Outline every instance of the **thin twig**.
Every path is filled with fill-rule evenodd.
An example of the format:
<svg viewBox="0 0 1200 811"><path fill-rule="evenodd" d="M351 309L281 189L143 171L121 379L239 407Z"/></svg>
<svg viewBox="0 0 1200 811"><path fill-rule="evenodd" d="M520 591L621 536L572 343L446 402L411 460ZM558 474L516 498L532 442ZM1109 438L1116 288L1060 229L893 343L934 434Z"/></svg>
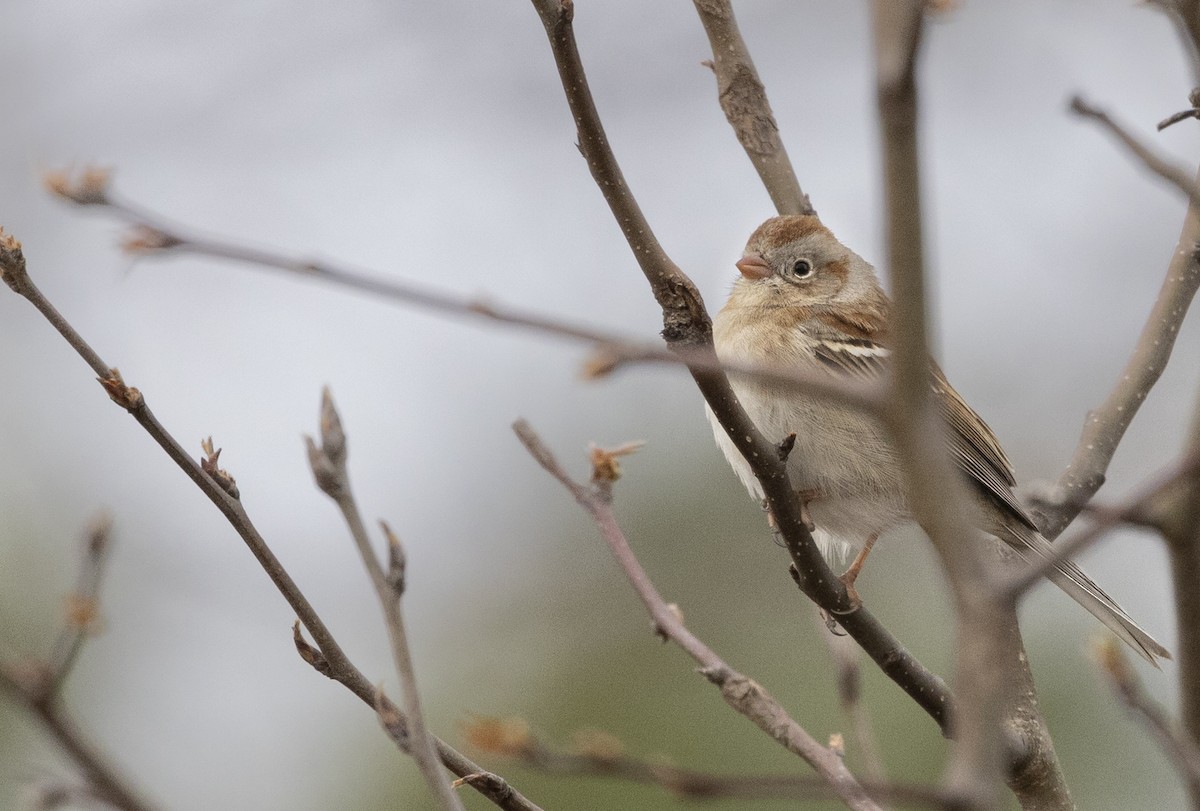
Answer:
<svg viewBox="0 0 1200 811"><path fill-rule="evenodd" d="M775 799L795 801L835 798L829 785L822 778L803 775L725 775L684 768L637 758L627 754L621 741L606 733L589 730L576 734L574 747L566 751L548 746L531 733L523 719L483 718L470 723L466 732L469 742L486 751L515 758L523 764L547 774L612 778L640 784L658 786L683 800L706 801L725 799L761 800ZM927 787L875 781L864 785L873 796L906 806L941 807L949 805L935 790Z"/></svg>
<svg viewBox="0 0 1200 811"><path fill-rule="evenodd" d="M1167 269L1162 285L1132 352L1118 380L1102 404L1089 413L1071 460L1052 488L1052 497L1039 499L1032 507L1031 513L1045 537L1053 539L1061 533L1105 482L1107 469L1129 426L1169 362L1180 328L1200 286L1200 208L1194 202L1189 205L1178 242Z"/></svg>
<svg viewBox="0 0 1200 811"><path fill-rule="evenodd" d="M1151 512L1162 495L1196 473L1200 466L1200 457L1187 457L1153 476L1120 506L1107 508L1093 507L1088 511L1093 520L1086 529L1066 539L1055 543L1050 554L1029 563L1008 578L1001 588L1008 599L1014 599L1043 580L1046 574L1068 559L1075 557L1093 544L1107 532L1132 518L1142 519Z"/></svg>
<svg viewBox="0 0 1200 811"><path fill-rule="evenodd" d="M267 544L238 500L231 478L216 467L217 452L210 453L201 463L192 458L154 416L140 391L125 384L117 369L108 366L35 285L29 276L20 243L0 229L0 277L12 290L28 300L51 324L97 375L109 398L127 411L226 518L316 642L322 664L319 671L344 685L370 707L375 708L377 699L375 687L351 662L301 590ZM472 781L471 785L495 804L509 811L537 811L537 806L499 778ZM439 739L437 743L439 756L451 771L460 776L484 772L480 767Z"/></svg>
<svg viewBox="0 0 1200 811"><path fill-rule="evenodd" d="M383 612L394 662L401 686L404 710L403 718L393 718L386 711L381 689L377 698L377 710L386 727L406 722L409 750L423 778L444 811L465 811L460 799L443 774L433 738L424 721L406 627L400 602L404 587L403 554L398 540L385 523L383 527L388 543L390 565L386 574L373 548L350 484L347 464L348 452L347 438L330 392L327 386L323 391L320 415L320 446L310 437L305 437L311 467L319 488L334 500L341 512L367 571Z"/></svg>
<svg viewBox="0 0 1200 811"><path fill-rule="evenodd" d="M819 632L829 651L836 667L837 688L839 701L862 759L863 769L871 784L882 784L888 781L883 759L862 694L862 674L860 662L860 649L843 636L829 632L824 622L818 618Z"/></svg>
<svg viewBox="0 0 1200 811"><path fill-rule="evenodd" d="M679 613L664 600L633 552L611 509L611 479L602 466L597 464L592 486L581 485L569 476L530 426L519 420L513 428L522 443L542 468L559 481L594 520L612 553L652 618L657 632L677 643L700 665L700 673L718 687L727 703L786 748L803 759L827 781L840 799L853 809L879 809L848 770L840 756L820 743L798 724L764 688L732 668L685 626Z"/></svg>
<svg viewBox="0 0 1200 811"><path fill-rule="evenodd" d="M94 519L87 531L83 551L82 560L75 587L68 598L65 623L54 643L47 661L47 692L57 696L71 671L83 644L98 620L99 589L111 545L112 520L107 514Z"/></svg>
<svg viewBox="0 0 1200 811"><path fill-rule="evenodd" d="M1070 109L1076 114L1095 121L1114 136L1150 170L1174 186L1188 197L1193 206L1200 205L1200 186L1186 170L1164 159L1104 111L1091 105L1078 95L1071 100Z"/></svg>
<svg viewBox="0 0 1200 811"><path fill-rule="evenodd" d="M88 531L76 589L71 598L65 628L59 633L47 662L33 662L21 667L0 663L0 687L34 716L82 772L89 795L124 811L152 811L152 807L79 731L61 703L62 686L69 675L88 632L96 618L100 581L110 543L111 520L105 515L94 520ZM0 230L0 275L5 275L6 267L5 256L11 256L14 242Z"/></svg>
<svg viewBox="0 0 1200 811"><path fill-rule="evenodd" d="M1177 729L1164 709L1147 694L1135 672L1126 659L1119 642L1115 637L1106 634L1098 639L1093 648L1093 654L1107 682L1127 709L1144 726L1166 755L1195 798L1200 796L1200 748L1185 731Z"/></svg>
<svg viewBox="0 0 1200 811"><path fill-rule="evenodd" d="M782 387L795 387L868 411L880 409L882 387L866 382L840 380L794 368L773 368L759 364L723 363L709 352L678 345L671 350L601 329L588 327L549 315L505 306L487 297L469 297L403 282L332 261L311 259L241 243L227 238L202 234L171 221L140 204L123 199L112 188L108 171L92 168L79 173L53 172L45 176L46 187L63 199L79 205L100 208L133 225L133 235L124 241L125 250L140 258L193 254L267 268L370 294L390 302L417 306L428 310L482 320L587 344L595 349L584 364L583 373L586 378L602 378L629 364L664 364L690 367L709 372L723 371Z"/></svg>
<svg viewBox="0 0 1200 811"><path fill-rule="evenodd" d="M54 696L48 693L41 669L34 667L27 672L0 662L0 688L32 713L61 749L81 771L91 793L97 798L123 811L153 811L154 807L139 796L129 783L82 734Z"/></svg>
<svg viewBox="0 0 1200 811"><path fill-rule="evenodd" d="M729 0L694 0L694 5L710 42L713 58L707 65L711 67L717 80L719 103L744 150L758 173L779 214L816 214L815 210L800 186L783 143L763 85L739 29Z"/></svg>

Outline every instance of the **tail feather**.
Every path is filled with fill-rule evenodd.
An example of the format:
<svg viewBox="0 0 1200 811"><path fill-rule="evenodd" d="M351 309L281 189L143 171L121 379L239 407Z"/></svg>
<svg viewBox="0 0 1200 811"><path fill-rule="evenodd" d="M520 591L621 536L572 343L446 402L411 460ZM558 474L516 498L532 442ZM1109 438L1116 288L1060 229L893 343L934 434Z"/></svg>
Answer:
<svg viewBox="0 0 1200 811"><path fill-rule="evenodd" d="M1060 563L1046 576L1080 605L1088 611L1140 655L1157 668L1157 658L1172 659L1171 653L1138 625L1126 612L1073 562L1069 560ZM1021 542L1013 545L1026 557L1047 556L1054 548L1042 535L1032 531L1026 532L1012 532Z"/></svg>

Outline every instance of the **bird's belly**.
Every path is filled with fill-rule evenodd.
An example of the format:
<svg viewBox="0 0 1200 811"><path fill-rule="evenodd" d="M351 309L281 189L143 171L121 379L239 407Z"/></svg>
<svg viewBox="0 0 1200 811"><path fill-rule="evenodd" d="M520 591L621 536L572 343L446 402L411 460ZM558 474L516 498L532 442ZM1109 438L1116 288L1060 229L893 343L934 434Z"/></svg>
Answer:
<svg viewBox="0 0 1200 811"><path fill-rule="evenodd" d="M910 520L900 466L878 420L830 401L796 395L781 397L778 391L763 390L753 384L734 384L735 390L748 415L769 442L778 443L793 432L797 438L788 458L788 470L793 486L805 495L810 514L818 529L853 547L861 547L870 535L881 533ZM745 461L714 419L714 430L719 444L745 486L759 499L762 491Z"/></svg>

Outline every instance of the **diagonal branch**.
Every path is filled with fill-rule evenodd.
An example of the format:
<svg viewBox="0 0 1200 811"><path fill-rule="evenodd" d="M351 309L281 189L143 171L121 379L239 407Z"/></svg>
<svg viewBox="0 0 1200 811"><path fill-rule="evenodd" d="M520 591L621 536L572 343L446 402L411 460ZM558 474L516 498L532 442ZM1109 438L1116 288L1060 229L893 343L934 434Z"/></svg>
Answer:
<svg viewBox="0 0 1200 811"><path fill-rule="evenodd" d="M95 518L87 531L83 552L83 559L75 587L68 599L66 622L55 641L47 663L47 691L52 696L60 693L63 685L70 673L81 649L97 619L100 585L111 545L112 520L108 515L102 515Z"/></svg>
<svg viewBox="0 0 1200 811"><path fill-rule="evenodd" d="M153 809L92 743L87 741L61 703L61 691L96 615L100 581L110 544L111 520L105 515L94 520L88 532L76 588L71 597L66 625L57 638L47 662L35 662L21 667L0 663L0 688L29 711L83 773L89 799L97 799L123 811L149 811ZM0 255L3 251L4 234L0 231Z"/></svg>
<svg viewBox="0 0 1200 811"><path fill-rule="evenodd" d="M719 103L739 142L750 159L779 214L816 214L815 210L800 186L783 143L763 85L739 29L729 0L692 0L710 42L713 58L708 64L717 78Z"/></svg>
<svg viewBox="0 0 1200 811"><path fill-rule="evenodd" d="M341 683L369 706L375 708L378 700L377 691L364 674L353 665L316 611L258 531L238 499L236 486L226 472L217 468L218 451L212 452L199 464L156 419L139 390L125 384L117 368L109 367L36 286L29 276L20 243L0 229L0 278L15 292L28 300L51 324L94 371L110 399L126 410L227 519L317 643L321 663L320 672ZM512 811L535 811L539 808L501 780L497 778L471 781L471 785L500 807ZM477 765L439 739L436 743L440 758L450 770L461 777L484 773Z"/></svg>
<svg viewBox="0 0 1200 811"><path fill-rule="evenodd" d="M1143 165L1175 187L1188 197L1192 205L1200 205L1200 186L1186 170L1161 157L1103 110L1093 106L1079 96L1074 96L1070 104L1070 109L1076 114L1096 122L1120 141Z"/></svg>
<svg viewBox="0 0 1200 811"><path fill-rule="evenodd" d="M1036 500L1031 512L1045 537L1053 539L1061 533L1105 482L1107 469L1129 426L1167 365L1181 326L1200 286L1200 208L1193 201L1188 208L1175 251L1170 261L1159 292L1132 352L1115 385L1102 404L1088 413L1083 430L1070 462L1053 487L1051 493Z"/></svg>
<svg viewBox="0 0 1200 811"><path fill-rule="evenodd" d="M92 796L122 811L154 811L154 807L141 798L125 779L82 734L54 696L46 692L47 684L40 673L22 673L19 669L0 663L0 690L8 693L16 701L32 712L42 726L82 772Z"/></svg>
<svg viewBox="0 0 1200 811"><path fill-rule="evenodd" d="M827 781L840 799L853 809L880 809L846 767L841 757L831 749L823 746L787 714L786 710L764 688L732 668L685 626L679 613L666 603L633 552L611 509L612 485L618 474L610 454L592 452L595 468L592 486L585 486L571 479L527 422L519 421L512 426L522 443L542 468L560 482L593 519L616 559L654 621L656 630L683 648L700 666L700 673L720 689L725 701L791 752L801 757Z"/></svg>
<svg viewBox="0 0 1200 811"><path fill-rule="evenodd" d="M843 381L793 368L773 368L759 364L721 362L705 349L676 346L671 349L541 313L497 304L489 298L463 296L388 278L339 263L296 256L198 232L168 220L143 205L122 198L111 189L109 172L91 167L73 176L61 171L46 174L44 183L53 194L76 205L101 208L132 225L132 231L123 242L125 250L133 256L167 256L193 254L267 268L361 292L392 302L417 306L432 311L473 318L591 345L596 349L584 365L584 375L590 378L602 377L625 365L651 363L690 367L709 372L725 371L783 387L797 387L868 411L880 408L880 387L857 381Z"/></svg>
<svg viewBox="0 0 1200 811"><path fill-rule="evenodd" d="M1149 696L1121 650L1118 642L1113 636L1104 636L1094 645L1093 654L1110 687L1128 710L1147 730L1163 751L1187 786L1192 797L1200 797L1200 748L1187 732L1176 728L1164 709Z"/></svg>
<svg viewBox="0 0 1200 811"><path fill-rule="evenodd" d="M919 664L864 607L851 601L842 581L835 576L813 542L794 489L774 445L765 438L745 414L724 375L693 363L689 356L688 365L698 388L727 434L749 464L759 482L793 564L799 588L818 605L837 614L839 623L902 689L933 717L946 732L953 700L941 679ZM565 94L576 125L580 147L594 177L664 312L663 336L673 352L683 348L714 358L710 321L694 285L661 249L626 183L608 143L588 85L573 34L573 4L568 0L531 0L546 31Z"/></svg>

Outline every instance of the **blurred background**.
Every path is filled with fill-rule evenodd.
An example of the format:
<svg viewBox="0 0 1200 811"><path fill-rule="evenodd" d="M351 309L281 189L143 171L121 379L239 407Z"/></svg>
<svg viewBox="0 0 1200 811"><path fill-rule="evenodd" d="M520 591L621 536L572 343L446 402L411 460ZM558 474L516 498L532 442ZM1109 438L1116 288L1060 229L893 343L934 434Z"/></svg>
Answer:
<svg viewBox="0 0 1200 811"><path fill-rule="evenodd" d="M94 163L115 168L116 190L187 225L266 246L363 265L391 278L494 299L652 340L660 324L656 305L574 146L574 131L537 16L525 0L469 4L252 0L243 3L9 0L0 6L0 222L23 242L35 281L192 451L211 433L257 524L365 674L397 694L377 607L334 506L312 486L300 436L316 430L320 387L331 385L350 437L352 473L365 514L390 520L409 552L407 612L431 727L455 745L466 746L463 724L480 716L522 716L545 741L567 747L577 729L607 730L637 757L728 772L804 773L804 768L725 706L678 649L661 645L588 520L518 446L508 425L524 415L580 476L587 442L647 441L618 486L618 512L645 566L699 635L774 693L817 738L844 730L829 653L762 520L714 447L696 390L677 369L631 369L598 384L579 380L584 348L230 264L190 258L133 262L119 252L116 223L48 198L38 180L45 169ZM428 808L413 765L385 739L367 707L299 661L290 642L292 614L221 516L95 383L92 374L24 300L0 295L0 654L8 661L44 654L59 627L86 523L101 509L113 514L116 544L102 597L102 633L88 644L65 694L82 727L162 809ZM1160 15L1122 0L965 2L930 27L922 62L926 199L938 353L951 379L1003 439L1023 481L1057 477L1072 451L1085 414L1113 384L1154 298L1180 228L1184 203L1095 129L1065 112L1078 90L1150 138L1156 121L1185 106L1190 80L1174 31ZM713 310L723 301L746 235L773 211L717 105L706 40L690 3L578 2L576 29L594 93L625 174L670 255L695 279ZM866 3L760 0L736 7L802 183L831 229L870 261L881 259L877 148ZM1148 739L1114 704L1085 654L1086 639L1100 627L1066 598L1043 586L1023 607L1028 646L1059 755L1081 808L1178 807L1180 784ZM880 546L858 585L869 605L929 666L947 673L952 625L943 588L925 540L914 534ZM1200 343L1194 319L1115 459L1102 498L1112 502L1177 452L1196 392ZM1085 568L1169 648L1175 642L1164 554L1151 536L1124 531L1084 557ZM945 749L934 725L869 666L865 695L892 777L934 781ZM550 776L469 749L549 810L677 807L661 790ZM73 773L30 719L6 701L0 704L0 808L29 801L30 787ZM1186 122L1152 139L1190 165L1200 142ZM1142 670L1154 695L1175 706L1171 663L1160 673Z"/></svg>

